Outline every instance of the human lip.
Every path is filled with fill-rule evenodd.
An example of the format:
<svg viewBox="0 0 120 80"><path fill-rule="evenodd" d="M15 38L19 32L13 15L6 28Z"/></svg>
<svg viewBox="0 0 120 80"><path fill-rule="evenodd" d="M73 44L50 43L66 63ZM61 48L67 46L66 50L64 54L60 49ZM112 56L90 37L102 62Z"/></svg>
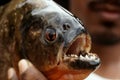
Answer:
<svg viewBox="0 0 120 80"><path fill-rule="evenodd" d="M105 19L114 20L115 20L119 18L120 18L120 6L114 4L106 3L93 3L89 5L89 9L94 12L95 12L99 15L101 15L99 16Z"/></svg>
<svg viewBox="0 0 120 80"><path fill-rule="evenodd" d="M99 15L105 19L112 20L118 20L116 19L120 18L120 13L114 12L101 11L100 13L99 11Z"/></svg>

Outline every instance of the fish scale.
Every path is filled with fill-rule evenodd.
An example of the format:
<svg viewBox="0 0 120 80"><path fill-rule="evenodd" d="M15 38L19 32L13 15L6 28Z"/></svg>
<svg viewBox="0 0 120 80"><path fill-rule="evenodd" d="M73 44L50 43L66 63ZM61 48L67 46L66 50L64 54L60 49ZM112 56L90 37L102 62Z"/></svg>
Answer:
<svg viewBox="0 0 120 80"><path fill-rule="evenodd" d="M27 59L31 61L39 71L40 71L50 80L67 80L70 78L64 78L64 76L71 75L73 79L71 80L81 80L85 78L86 77L99 66L100 62L100 61L99 57L95 54L89 52L91 48L91 40L90 36L79 19L75 17L74 16L74 15L56 3L52 0L11 0L10 2L4 5L0 6L0 17L0 54L4 54L5 55L0 55L0 68L2 72L0 74L0 80L7 80L6 78L7 74L6 74L9 67L14 67L18 74L18 68L17 64L20 59Z"/></svg>

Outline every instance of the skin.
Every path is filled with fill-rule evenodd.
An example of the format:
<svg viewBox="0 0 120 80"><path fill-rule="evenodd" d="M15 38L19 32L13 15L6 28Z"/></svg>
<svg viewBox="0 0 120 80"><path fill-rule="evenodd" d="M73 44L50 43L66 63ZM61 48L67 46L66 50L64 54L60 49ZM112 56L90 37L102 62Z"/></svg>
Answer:
<svg viewBox="0 0 120 80"><path fill-rule="evenodd" d="M70 8L73 13L81 19L86 27L86 28L92 37L92 41L93 43L92 47L92 51L98 53L102 61L101 66L95 73L103 77L113 79L120 79L120 75L119 77L120 71L120 6L117 5L120 5L120 0L84 0L75 0L77 1L70 0ZM90 9L91 6L87 6L93 1L98 1L98 6L100 7L99 2L99 1L103 2L104 5L102 6L103 8L104 9L106 8L106 10L103 10L100 11L100 8L96 8L98 9L94 10ZM104 4L104 3L105 1L106 3ZM94 3L93 5L95 5ZM113 4L114 3L116 4Z"/></svg>
<svg viewBox="0 0 120 80"><path fill-rule="evenodd" d="M45 78L45 77L42 73L37 70L39 69L36 69L30 61L23 59L19 61L18 65L19 69L19 72L20 76L19 74L20 79L25 80L47 80L47 78ZM11 67L10 69L9 67L8 74L8 80L19 80L19 78L17 76L15 69Z"/></svg>

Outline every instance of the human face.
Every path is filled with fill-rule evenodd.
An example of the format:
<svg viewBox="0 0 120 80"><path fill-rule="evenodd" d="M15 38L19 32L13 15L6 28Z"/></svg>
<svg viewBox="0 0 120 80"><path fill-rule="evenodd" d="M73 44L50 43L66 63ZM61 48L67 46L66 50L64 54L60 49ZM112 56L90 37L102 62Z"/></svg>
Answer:
<svg viewBox="0 0 120 80"><path fill-rule="evenodd" d="M83 0L85 1L81 0L71 0L70 3L71 3L71 7L70 7L72 12L80 18L84 24L86 28L89 32L92 37L93 42L99 44L108 45L112 45L118 43L120 43L120 0Z"/></svg>

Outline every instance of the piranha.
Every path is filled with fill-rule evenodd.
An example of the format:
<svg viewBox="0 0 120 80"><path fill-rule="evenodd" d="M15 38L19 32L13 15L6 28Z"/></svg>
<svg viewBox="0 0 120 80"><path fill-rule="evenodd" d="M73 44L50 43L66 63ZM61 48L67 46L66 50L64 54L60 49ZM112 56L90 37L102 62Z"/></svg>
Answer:
<svg viewBox="0 0 120 80"><path fill-rule="evenodd" d="M85 78L86 77L98 67L100 63L100 59L96 54L90 53L91 45L91 39L89 34L80 20L71 13L52 0L12 0L5 4L0 6L0 59L0 68L2 72L0 74L1 79L0 80L5 80L6 78L6 72L7 68L11 66L15 68L17 72L17 65L19 60L24 58L27 59L33 63L37 69L43 73L48 79L49 80L59 80L57 79L66 80L81 80ZM67 76L68 75L71 77L66 77L66 79L63 78L63 76Z"/></svg>

